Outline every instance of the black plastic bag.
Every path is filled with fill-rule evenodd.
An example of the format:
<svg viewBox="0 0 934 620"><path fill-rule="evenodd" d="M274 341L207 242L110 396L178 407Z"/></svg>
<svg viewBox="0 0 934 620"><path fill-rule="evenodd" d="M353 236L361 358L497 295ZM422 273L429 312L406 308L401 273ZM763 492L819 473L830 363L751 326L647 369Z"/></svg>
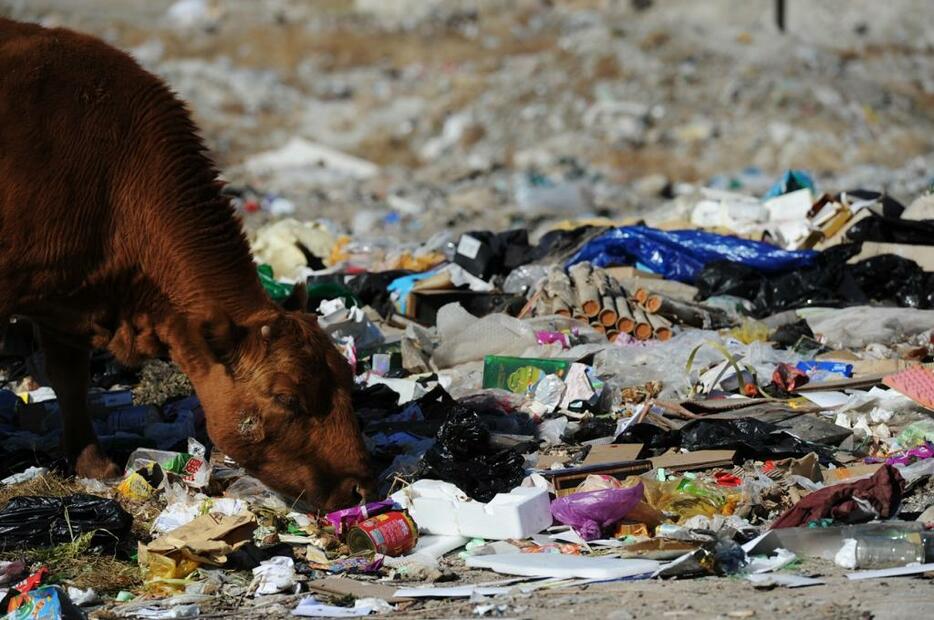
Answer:
<svg viewBox="0 0 934 620"><path fill-rule="evenodd" d="M457 403L453 403L443 424L437 434L435 443L425 454L421 463L418 477L439 479L454 484L476 501L487 502L500 492L509 492L519 484L524 476L524 458L521 452L514 448L496 450L490 446L490 434L477 412Z"/></svg>
<svg viewBox="0 0 934 620"><path fill-rule="evenodd" d="M788 349L793 347L799 342L802 337L809 338L815 338L813 333L805 318L798 321L780 326L771 335L770 340L780 347Z"/></svg>
<svg viewBox="0 0 934 620"><path fill-rule="evenodd" d="M349 280L345 285L360 301L363 305L373 307L382 317L388 317L396 311L395 306L391 298L391 293L388 289L389 284L397 278L413 273L406 270L393 270L380 272L369 272L361 274Z"/></svg>
<svg viewBox="0 0 934 620"><path fill-rule="evenodd" d="M871 215L857 222L847 230L846 237L852 241L869 241L918 245L929 245L934 243L934 220L908 220L872 213Z"/></svg>
<svg viewBox="0 0 934 620"><path fill-rule="evenodd" d="M11 499L0 513L0 550L49 546L70 542L79 536L88 532L95 532L90 545L113 548L129 534L133 518L113 500L86 494L78 494L64 497L22 496Z"/></svg>
<svg viewBox="0 0 934 620"><path fill-rule="evenodd" d="M891 254L886 254L868 258L848 267L854 278L865 293L871 300L882 301L894 300L900 307L930 308L934 299L934 274L924 272L916 262L903 257Z"/></svg>
<svg viewBox="0 0 934 620"><path fill-rule="evenodd" d="M458 248L453 261L475 276L487 280L495 275L505 275L518 266L530 262L535 250L529 245L528 231L523 228L495 233L488 231L472 231L464 234L458 244ZM463 237L470 237L466 241Z"/></svg>
<svg viewBox="0 0 934 620"><path fill-rule="evenodd" d="M617 444L632 444L639 443L643 444L643 452L647 452L653 456L658 456L665 452L669 449L680 445L680 434L678 430L667 430L651 423L636 423L629 426L624 433L620 434L613 442Z"/></svg>
<svg viewBox="0 0 934 620"><path fill-rule="evenodd" d="M820 461L825 464L833 461L832 448L797 438L780 429L774 424L753 418L752 417L728 419L703 419L693 420L680 429L681 437L681 448L690 451L718 449L736 450L741 459L769 459L802 456L812 452L817 453Z"/></svg>
<svg viewBox="0 0 934 620"><path fill-rule="evenodd" d="M847 244L833 247L821 253L810 266L774 275L767 275L753 268L728 261L717 261L707 264L699 273L694 283L698 289L697 300L703 300L716 295L733 295L752 301L754 306L753 316L760 317L788 310L811 306L840 306L866 303L868 299L851 273L847 261L860 252L860 244Z"/></svg>

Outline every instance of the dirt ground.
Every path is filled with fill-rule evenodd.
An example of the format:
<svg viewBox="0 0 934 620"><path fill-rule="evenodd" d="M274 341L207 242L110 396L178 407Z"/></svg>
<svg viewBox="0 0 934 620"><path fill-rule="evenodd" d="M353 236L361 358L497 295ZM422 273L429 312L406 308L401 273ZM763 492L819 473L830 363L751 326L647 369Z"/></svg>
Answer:
<svg viewBox="0 0 934 620"><path fill-rule="evenodd" d="M436 600L413 606L402 604L390 617L400 620L425 620L443 618L479 618L478 608L490 608L483 617L546 619L573 617L629 620L682 618L702 620L783 618L807 620L899 620L923 616L934 609L934 580L908 577L867 581L848 581L844 575L846 571L828 562L810 559L790 570L796 574L818 577L826 581L826 585L792 589L760 589L741 579L711 577L688 580L615 582L474 600L462 599ZM287 618L301 596L265 596L253 607L250 601L235 610L203 610L202 617L235 615L244 618ZM464 571L464 581L489 582L500 576L487 573Z"/></svg>

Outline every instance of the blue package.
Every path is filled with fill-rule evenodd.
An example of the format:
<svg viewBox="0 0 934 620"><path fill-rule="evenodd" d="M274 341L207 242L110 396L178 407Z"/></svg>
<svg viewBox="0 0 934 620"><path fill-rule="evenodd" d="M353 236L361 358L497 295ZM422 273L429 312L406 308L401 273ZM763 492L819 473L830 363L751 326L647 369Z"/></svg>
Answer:
<svg viewBox="0 0 934 620"><path fill-rule="evenodd" d="M801 361L796 366L798 369L810 375L817 371L821 371L828 373L838 374L848 378L852 377L853 369L853 365L844 362L822 361Z"/></svg>

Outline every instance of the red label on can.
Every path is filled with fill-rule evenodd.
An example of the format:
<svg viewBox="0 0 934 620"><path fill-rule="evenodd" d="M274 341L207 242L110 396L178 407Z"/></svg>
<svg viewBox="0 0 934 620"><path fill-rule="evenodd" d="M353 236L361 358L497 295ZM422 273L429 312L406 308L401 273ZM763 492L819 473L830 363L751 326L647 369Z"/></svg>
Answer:
<svg viewBox="0 0 934 620"><path fill-rule="evenodd" d="M394 511L381 514L358 523L355 527L360 530L370 539L376 552L393 557L401 555L414 547L417 540L417 531L411 519L403 512Z"/></svg>

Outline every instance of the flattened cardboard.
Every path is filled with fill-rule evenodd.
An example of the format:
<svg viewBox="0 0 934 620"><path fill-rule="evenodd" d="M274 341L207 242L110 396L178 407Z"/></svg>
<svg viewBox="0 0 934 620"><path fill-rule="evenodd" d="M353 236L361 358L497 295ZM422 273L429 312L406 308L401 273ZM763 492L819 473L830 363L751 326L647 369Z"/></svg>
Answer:
<svg viewBox="0 0 934 620"><path fill-rule="evenodd" d="M843 482L849 482L856 478L860 478L869 476L873 474L882 467L882 463L874 463L872 464L858 464L846 467L838 467L834 469L827 469L822 471L822 475L824 480L825 485L831 485Z"/></svg>
<svg viewBox="0 0 934 620"><path fill-rule="evenodd" d="M644 444L606 444L604 445L594 445L582 463L585 466L596 465L608 463L617 463L625 461L637 460Z"/></svg>
<svg viewBox="0 0 934 620"><path fill-rule="evenodd" d="M343 577L327 577L307 582L308 590L324 594L342 596L351 595L357 598L379 598L394 604L411 599L403 597L396 597L395 593L398 588L370 582L359 581Z"/></svg>
<svg viewBox="0 0 934 620"><path fill-rule="evenodd" d="M674 471L687 471L717 467L732 467L735 456L735 450L703 450L685 453L679 453L671 450L659 456L649 459L655 469L662 468Z"/></svg>

